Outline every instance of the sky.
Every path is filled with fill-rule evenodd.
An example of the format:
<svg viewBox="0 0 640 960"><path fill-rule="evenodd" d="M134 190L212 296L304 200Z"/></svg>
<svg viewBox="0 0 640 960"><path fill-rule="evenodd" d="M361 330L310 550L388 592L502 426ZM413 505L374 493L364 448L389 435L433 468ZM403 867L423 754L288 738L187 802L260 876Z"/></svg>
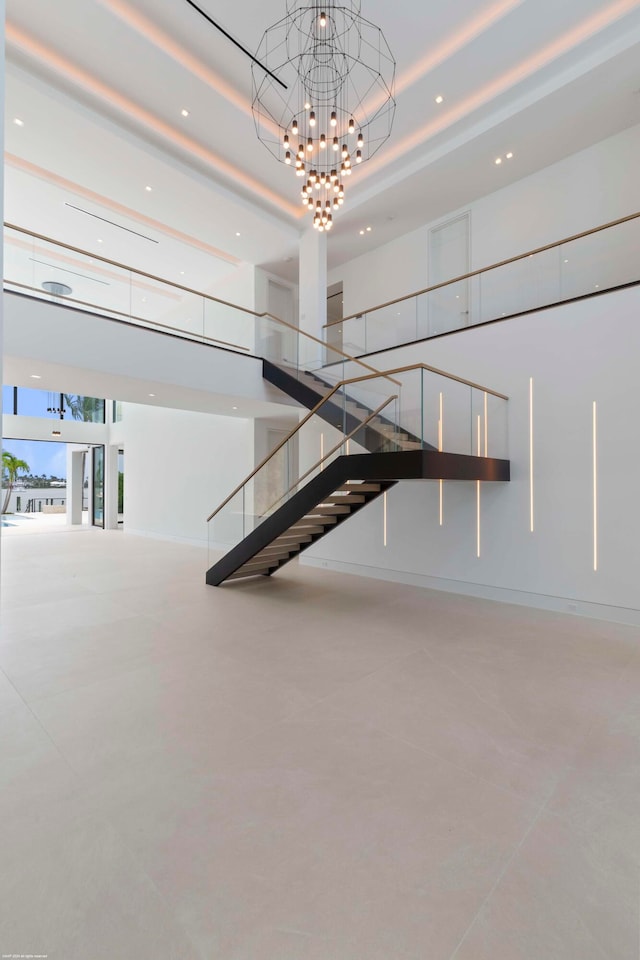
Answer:
<svg viewBox="0 0 640 960"><path fill-rule="evenodd" d="M63 442L7 439L2 439L2 449L9 452L18 458L26 461L30 468L30 473L36 475L55 476L66 480L67 465L66 460L66 450L67 444Z"/></svg>

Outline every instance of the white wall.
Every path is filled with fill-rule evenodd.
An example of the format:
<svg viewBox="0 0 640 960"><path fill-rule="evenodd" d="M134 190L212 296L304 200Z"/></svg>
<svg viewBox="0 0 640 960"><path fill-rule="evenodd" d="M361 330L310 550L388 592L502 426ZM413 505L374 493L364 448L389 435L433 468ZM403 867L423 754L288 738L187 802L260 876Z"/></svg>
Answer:
<svg viewBox="0 0 640 960"><path fill-rule="evenodd" d="M388 547L382 545L382 502L378 500L306 553L304 558L340 569L446 589L604 616L640 623L640 445L636 437L640 410L637 361L640 354L640 290L632 288L381 354L375 358L382 369L420 360L509 395L509 445L513 479L509 484L481 485L481 557L476 556L476 484L444 484L444 526L439 526L438 482L401 483L388 494ZM597 573L593 569L592 401L596 400L598 415L598 471L599 561ZM534 533L529 528L529 377L534 378Z"/></svg>
<svg viewBox="0 0 640 960"><path fill-rule="evenodd" d="M475 270L640 210L640 179L637 174L637 158L640 154L640 126L639 124L489 195L462 209L471 211L471 269ZM436 224L455 217L461 209L355 259L330 272L329 283L343 282L344 316L350 315L424 288L429 284L427 258L429 229Z"/></svg>
<svg viewBox="0 0 640 960"><path fill-rule="evenodd" d="M124 510L124 529L130 532L202 543L207 543L206 517L253 468L253 421L144 405L125 403L118 433L125 451Z"/></svg>

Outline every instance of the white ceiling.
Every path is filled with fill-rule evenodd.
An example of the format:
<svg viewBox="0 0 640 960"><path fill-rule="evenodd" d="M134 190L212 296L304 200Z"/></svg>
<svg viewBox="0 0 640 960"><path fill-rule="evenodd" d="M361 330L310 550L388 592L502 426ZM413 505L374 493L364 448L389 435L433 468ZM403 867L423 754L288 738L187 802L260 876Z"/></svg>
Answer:
<svg viewBox="0 0 640 960"><path fill-rule="evenodd" d="M285 277L295 277L298 237L310 222L298 201L300 181L258 143L251 114L250 60L181 0L7 0L6 220L197 288L208 289L246 262L263 265ZM397 114L391 139L371 161L357 168L348 183L347 199L328 241L331 267L363 252L358 231L365 224L373 226L365 243L377 245L640 121L640 0L450 0L440 4L405 0L391 6L382 0L362 0L362 15L382 27L397 62ZM247 49L256 50L264 29L285 15L285 0L200 0L200 4ZM113 227L68 207L68 203L115 222ZM494 158L512 149L514 160L496 167Z"/></svg>

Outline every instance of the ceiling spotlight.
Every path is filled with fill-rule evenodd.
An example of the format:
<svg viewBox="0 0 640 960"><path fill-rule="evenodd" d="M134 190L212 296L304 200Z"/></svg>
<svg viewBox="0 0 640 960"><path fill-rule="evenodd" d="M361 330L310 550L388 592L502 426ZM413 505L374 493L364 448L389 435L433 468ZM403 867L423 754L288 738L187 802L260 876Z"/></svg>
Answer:
<svg viewBox="0 0 640 960"><path fill-rule="evenodd" d="M500 165L502 163L502 159L503 158L499 157L495 159L495 163L496 165Z"/></svg>
<svg viewBox="0 0 640 960"><path fill-rule="evenodd" d="M509 159L513 158L513 154L512 152L508 152L506 155L506 158Z"/></svg>
<svg viewBox="0 0 640 960"><path fill-rule="evenodd" d="M144 187L147 192L152 192L152 187L148 185Z"/></svg>
<svg viewBox="0 0 640 960"><path fill-rule="evenodd" d="M188 110L185 108L184 107L181 111L181 115L186 118L187 117L189 116L189 110Z"/></svg>
<svg viewBox="0 0 640 960"><path fill-rule="evenodd" d="M367 226L366 230L367 232L371 232L372 231L372 227L371 226Z"/></svg>
<svg viewBox="0 0 640 960"><path fill-rule="evenodd" d="M103 243L103 240L101 238L97 238L97 243Z"/></svg>
<svg viewBox="0 0 640 960"><path fill-rule="evenodd" d="M437 104L441 104L442 103L444 99L442 95L439 95L435 97L435 101Z"/></svg>
<svg viewBox="0 0 640 960"><path fill-rule="evenodd" d="M359 232L359 233L362 237L365 233L365 232L362 228Z"/></svg>
<svg viewBox="0 0 640 960"><path fill-rule="evenodd" d="M16 126L23 127L24 125L24 121L16 116L13 121Z"/></svg>
<svg viewBox="0 0 640 960"><path fill-rule="evenodd" d="M154 393L149 393L148 396L152 398L156 396Z"/></svg>
<svg viewBox="0 0 640 960"><path fill-rule="evenodd" d="M241 235L241 233L239 232L237 232L235 233L236 237L240 237Z"/></svg>
<svg viewBox="0 0 640 960"><path fill-rule="evenodd" d="M41 379L41 375L33 374L29 376L34 379Z"/></svg>

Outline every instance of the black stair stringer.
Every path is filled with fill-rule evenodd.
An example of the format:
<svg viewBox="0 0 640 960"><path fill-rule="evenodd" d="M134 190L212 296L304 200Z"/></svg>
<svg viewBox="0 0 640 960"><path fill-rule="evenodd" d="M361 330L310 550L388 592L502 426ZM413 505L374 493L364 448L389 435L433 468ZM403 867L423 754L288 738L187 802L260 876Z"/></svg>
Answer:
<svg viewBox="0 0 640 960"><path fill-rule="evenodd" d="M274 563L269 573L273 572L327 533L400 480L431 479L455 480L508 481L510 477L510 461L425 450L414 450L389 453L360 454L339 457L308 483L207 571L206 584L218 586L340 487L348 481L376 482L381 484L380 491L368 496L363 503L353 503L351 513L336 516L337 522L326 530L313 536L310 542L302 544L288 557Z"/></svg>
<svg viewBox="0 0 640 960"><path fill-rule="evenodd" d="M313 372L309 373L318 384L317 391L286 370L263 358L263 377L309 410L313 409L331 389L331 385ZM346 434L350 434L358 428L362 421L352 413L343 409L340 398L351 399L343 388L318 409L318 417ZM357 443L372 453L391 448L397 451L397 445L372 425L367 425L357 439ZM409 441L422 442L418 438L380 413L377 420L380 424L392 427L405 433ZM363 419L374 411L361 404L363 411ZM435 451L436 447L426 442L421 443L425 450Z"/></svg>

